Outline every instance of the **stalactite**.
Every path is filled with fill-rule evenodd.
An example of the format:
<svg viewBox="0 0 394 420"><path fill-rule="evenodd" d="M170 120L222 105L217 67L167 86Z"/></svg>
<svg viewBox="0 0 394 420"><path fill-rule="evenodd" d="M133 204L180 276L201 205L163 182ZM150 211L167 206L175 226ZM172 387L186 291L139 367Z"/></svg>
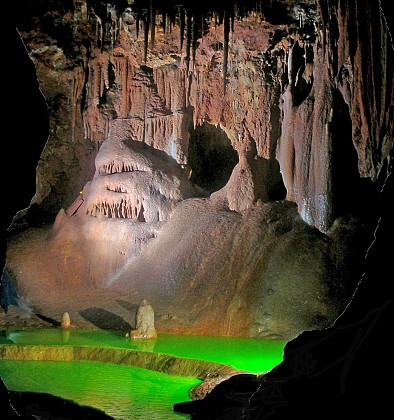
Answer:
<svg viewBox="0 0 394 420"><path fill-rule="evenodd" d="M85 70L81 67L77 67L74 71L72 80L71 95L72 119L71 117L72 123L72 141L76 140L75 139L75 132L77 112L77 108L78 100L82 94L85 83Z"/></svg>
<svg viewBox="0 0 394 420"><path fill-rule="evenodd" d="M109 87L108 72L108 67L106 64L108 63L104 63L100 65L100 80L99 95L100 99L104 96L106 91Z"/></svg>
<svg viewBox="0 0 394 420"><path fill-rule="evenodd" d="M147 61L148 48L149 32L149 17L147 16L145 16L144 23L144 61L145 65Z"/></svg>
<svg viewBox="0 0 394 420"><path fill-rule="evenodd" d="M123 27L123 20L121 16L118 19L118 30L117 37L119 37L122 31Z"/></svg>
<svg viewBox="0 0 394 420"><path fill-rule="evenodd" d="M221 26L219 25L223 24L224 17L225 13L225 11L221 9L219 9L218 16L218 25Z"/></svg>
<svg viewBox="0 0 394 420"><path fill-rule="evenodd" d="M224 94L226 93L227 79L228 56L229 52L229 43L230 23L230 19L229 12L225 10L224 17L224 40L223 61L223 89Z"/></svg>
<svg viewBox="0 0 394 420"><path fill-rule="evenodd" d="M150 18L149 16L150 23L150 27L151 31L150 36L150 48L153 49L155 40L156 20L156 11L152 0L151 0L150 5Z"/></svg>
<svg viewBox="0 0 394 420"><path fill-rule="evenodd" d="M194 70L195 64L196 54L198 38L199 30L198 19L194 14L193 18L192 33L192 52L193 68Z"/></svg>
<svg viewBox="0 0 394 420"><path fill-rule="evenodd" d="M91 68L91 73L93 76L92 78L93 88L91 91L91 99L93 103L94 106L97 106L99 102L100 95L101 75L101 70L100 65L96 62L95 64L93 61Z"/></svg>
<svg viewBox="0 0 394 420"><path fill-rule="evenodd" d="M167 13L162 13L162 22L163 32L165 36L167 32Z"/></svg>
<svg viewBox="0 0 394 420"><path fill-rule="evenodd" d="M129 77L129 65L127 57L113 57L114 68L115 76L115 82L122 86L120 106L118 110L118 114L120 118L124 118L128 115L129 109L128 90L127 85Z"/></svg>
<svg viewBox="0 0 394 420"><path fill-rule="evenodd" d="M190 58L191 41L192 33L192 15L190 11L188 11L187 16L187 21L186 25L187 25L186 45L186 59L187 71L189 74Z"/></svg>
<svg viewBox="0 0 394 420"><path fill-rule="evenodd" d="M95 217L120 218L124 218L137 220L144 223L146 221L144 213L145 210L142 201L134 197L129 197L127 198L114 199L106 198L99 198L86 209L86 214Z"/></svg>
<svg viewBox="0 0 394 420"><path fill-rule="evenodd" d="M140 20L139 14L138 12L135 20L136 30L136 35L137 39L139 38L139 34Z"/></svg>
<svg viewBox="0 0 394 420"><path fill-rule="evenodd" d="M103 34L104 32L102 20L99 16L96 15L96 38L98 42L98 44L102 49L103 43Z"/></svg>
<svg viewBox="0 0 394 420"><path fill-rule="evenodd" d="M183 46L184 39L185 23L185 12L183 8L181 6L179 14L180 13L179 19L180 23L180 50L182 50Z"/></svg>

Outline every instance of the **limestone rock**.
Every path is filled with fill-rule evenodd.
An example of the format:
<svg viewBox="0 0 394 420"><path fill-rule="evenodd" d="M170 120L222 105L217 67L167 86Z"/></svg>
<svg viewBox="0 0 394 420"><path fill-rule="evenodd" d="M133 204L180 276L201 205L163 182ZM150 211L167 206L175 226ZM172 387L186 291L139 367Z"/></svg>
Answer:
<svg viewBox="0 0 394 420"><path fill-rule="evenodd" d="M146 299L142 299L138 307L136 318L136 330L131 330L130 335L131 338L145 338L149 339L157 337L157 333L155 327L155 316L154 311L152 307Z"/></svg>
<svg viewBox="0 0 394 420"><path fill-rule="evenodd" d="M60 322L61 328L67 329L71 327L71 321L70 316L68 312L64 312L62 315L61 320L61 324Z"/></svg>

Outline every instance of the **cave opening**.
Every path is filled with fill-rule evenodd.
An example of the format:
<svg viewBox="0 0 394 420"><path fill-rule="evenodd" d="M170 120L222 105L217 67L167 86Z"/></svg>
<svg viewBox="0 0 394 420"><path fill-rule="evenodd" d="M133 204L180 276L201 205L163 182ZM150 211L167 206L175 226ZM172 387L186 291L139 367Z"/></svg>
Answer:
<svg viewBox="0 0 394 420"><path fill-rule="evenodd" d="M207 123L204 123L190 130L190 135L188 153L188 163L192 169L190 180L206 190L211 194L225 186L229 179L233 169L238 162L238 154L233 148L230 140L222 129Z"/></svg>

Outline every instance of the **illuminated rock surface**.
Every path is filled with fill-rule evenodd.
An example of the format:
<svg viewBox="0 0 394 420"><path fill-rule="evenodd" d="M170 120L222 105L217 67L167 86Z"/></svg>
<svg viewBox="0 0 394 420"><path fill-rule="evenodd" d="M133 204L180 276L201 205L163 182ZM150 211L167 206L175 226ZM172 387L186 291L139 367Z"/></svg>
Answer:
<svg viewBox="0 0 394 420"><path fill-rule="evenodd" d="M39 83L50 109L49 138L37 167L37 190L28 209L17 214L9 233L7 268L21 296L29 300L34 311L43 320L58 322L66 309L77 326L96 327L109 324L119 330L130 320L130 310L144 297L155 307L158 329L164 332L294 338L302 331L330 326L344 308L354 290L362 269L361 262L372 235L375 218L373 204L387 168L387 158L392 145L392 67L389 36L384 18L372 3L364 8L357 3L357 16L349 15L347 3L337 8L320 1L274 1L257 7L255 2L221 8L176 6L172 3L116 2L111 6L92 0L57 5L31 2L19 15L18 29L35 66ZM380 46L372 52L372 40ZM18 322L5 316L2 322Z"/></svg>

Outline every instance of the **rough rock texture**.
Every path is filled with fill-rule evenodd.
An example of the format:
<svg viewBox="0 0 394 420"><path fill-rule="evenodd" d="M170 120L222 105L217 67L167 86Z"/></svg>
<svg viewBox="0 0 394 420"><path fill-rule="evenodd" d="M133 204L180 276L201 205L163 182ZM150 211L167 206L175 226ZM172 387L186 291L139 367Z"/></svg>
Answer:
<svg viewBox="0 0 394 420"><path fill-rule="evenodd" d="M7 267L18 286L19 293L29 297L36 311L58 320L65 307L78 325L89 304L84 297L93 296L99 307L107 305L122 317L114 302L124 295L134 302L146 296L157 311L160 330L204 334L293 337L306 329L326 327L338 316L353 291L374 221L373 203L387 167L388 156L393 144L393 67L389 32L378 1L304 1L276 1L212 8L175 7L173 3L116 2L80 1L57 3L32 2L20 16L19 31L34 62L40 84L50 109L50 136L37 168L37 190L29 208L15 217L8 244Z"/></svg>

